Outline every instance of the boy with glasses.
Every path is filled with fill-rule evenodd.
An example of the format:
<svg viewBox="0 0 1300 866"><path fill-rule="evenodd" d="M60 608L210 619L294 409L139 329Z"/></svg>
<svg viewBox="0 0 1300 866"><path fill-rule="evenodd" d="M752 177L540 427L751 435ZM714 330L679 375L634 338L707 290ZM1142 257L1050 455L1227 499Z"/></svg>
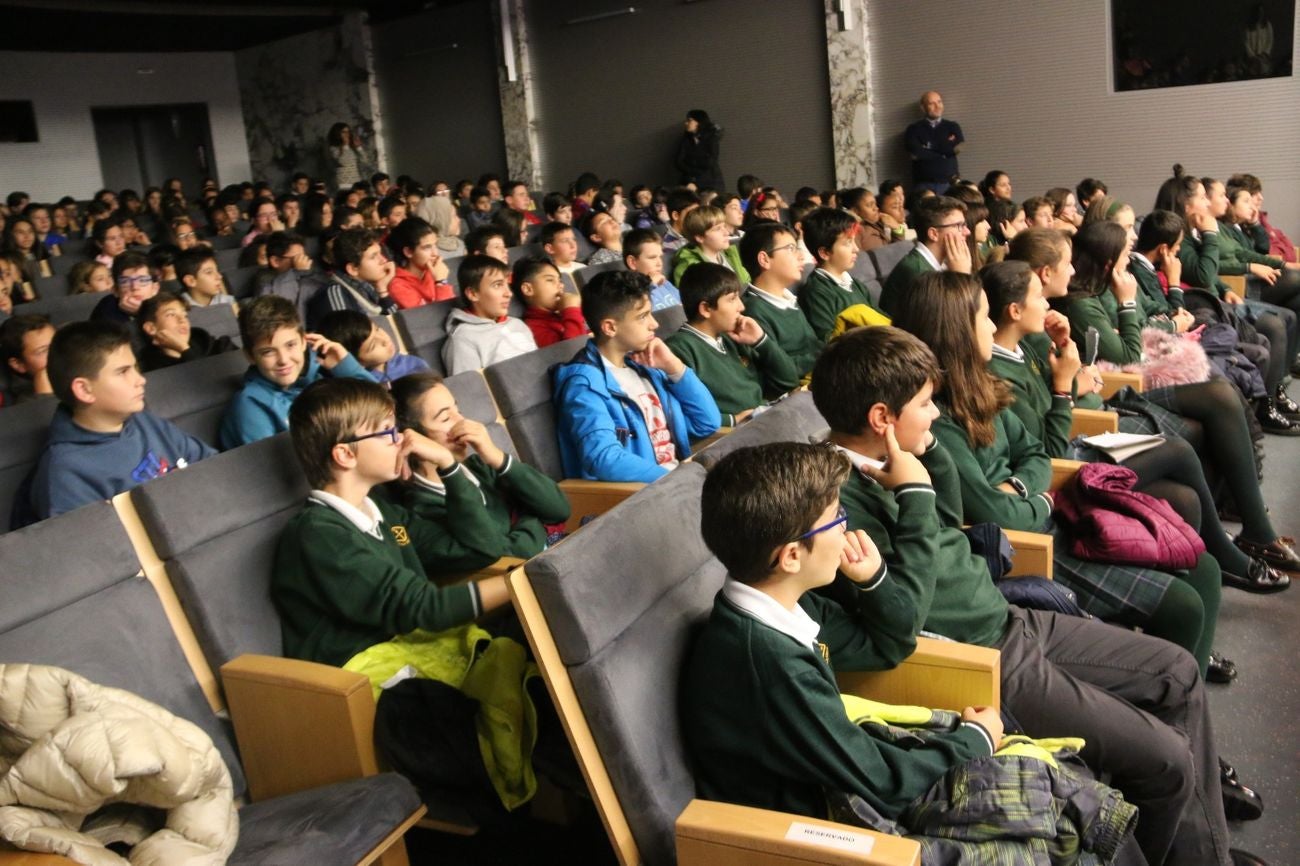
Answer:
<svg viewBox="0 0 1300 866"><path fill-rule="evenodd" d="M158 293L159 285L150 268L148 257L143 252L127 251L119 254L112 262L113 293L104 299L92 310L90 321L107 321L127 325L133 323L141 304Z"/></svg>
<svg viewBox="0 0 1300 866"><path fill-rule="evenodd" d="M751 226L739 243L741 261L754 280L742 295L747 315L754 319L781 352L789 358L801 379L807 376L824 344L817 336L799 306L791 288L797 285L802 277L798 241L795 235L788 227L776 222L762 221Z"/></svg>
<svg viewBox="0 0 1300 866"><path fill-rule="evenodd" d="M887 314L892 314L898 298L909 289L919 275L928 272L946 270L966 274L972 273L972 260L967 238L971 232L966 224L966 207L961 201L945 196L936 196L920 200L914 208L912 215L917 235L916 245L893 269L884 283L880 299L880 308Z"/></svg>

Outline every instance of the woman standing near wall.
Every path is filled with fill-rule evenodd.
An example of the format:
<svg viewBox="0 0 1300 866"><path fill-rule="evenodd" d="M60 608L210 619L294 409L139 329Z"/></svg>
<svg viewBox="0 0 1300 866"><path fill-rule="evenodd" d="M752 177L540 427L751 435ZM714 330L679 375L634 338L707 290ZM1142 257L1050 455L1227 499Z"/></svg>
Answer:
<svg viewBox="0 0 1300 866"><path fill-rule="evenodd" d="M360 170L361 154L359 150L359 144L353 136L349 125L339 121L332 126L327 136L328 166L335 189L345 189L362 180Z"/></svg>
<svg viewBox="0 0 1300 866"><path fill-rule="evenodd" d="M687 113L683 136L679 144L675 161L675 165L679 173L679 182L683 185L694 184L696 190L711 189L721 192L727 189L719 163L719 146L722 129L713 123L705 110L693 109Z"/></svg>

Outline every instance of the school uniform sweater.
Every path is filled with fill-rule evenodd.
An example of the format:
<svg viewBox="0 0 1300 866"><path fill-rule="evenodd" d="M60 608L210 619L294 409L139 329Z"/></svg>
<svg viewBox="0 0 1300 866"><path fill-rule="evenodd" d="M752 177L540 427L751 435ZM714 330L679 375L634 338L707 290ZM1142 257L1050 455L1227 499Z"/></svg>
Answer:
<svg viewBox="0 0 1300 866"><path fill-rule="evenodd" d="M284 654L290 657L339 666L366 648L417 629L438 631L471 621L482 611L477 589L472 583L441 588L427 578L422 559L435 565L443 535L437 528L394 503L373 499L382 518L377 528L379 536L368 534L331 506L312 501L285 526L276 550L271 595L281 617Z"/></svg>
<svg viewBox="0 0 1300 866"><path fill-rule="evenodd" d="M1049 380L1051 373L1046 352L1026 338L1018 344L1019 354L995 345L989 367L991 372L1005 381L1011 386L1015 399L1009 409L1021 422L1025 429L1042 443L1050 457L1064 457L1068 450L1073 419L1073 406L1070 395L1060 395L1053 392Z"/></svg>
<svg viewBox="0 0 1300 866"><path fill-rule="evenodd" d="M966 523L992 523L1007 529L1037 531L1047 522L1052 510L1051 500L1045 493L1051 483L1051 461L1042 444L1029 433L1016 415L1004 409L994 419L995 438L992 444L985 446L972 446L964 429L945 412L933 425L932 433L951 457L958 476L963 518ZM1021 493L1008 493L998 489L998 485L1008 481L1020 489Z"/></svg>
<svg viewBox="0 0 1300 866"><path fill-rule="evenodd" d="M774 399L796 388L800 377L791 360L767 334L754 346L738 344L726 334L714 340L686 323L665 341L674 354L692 369L712 395L723 417L722 426L735 426L735 415L761 405L765 399Z"/></svg>
<svg viewBox="0 0 1300 866"><path fill-rule="evenodd" d="M1178 254L1182 267L1182 282L1188 286L1209 289L1221 297L1229 288L1218 279L1219 269L1219 235L1217 231L1194 233L1188 230L1184 235Z"/></svg>
<svg viewBox="0 0 1300 866"><path fill-rule="evenodd" d="M797 303L797 299L792 293L786 298L777 299L751 285L742 296L745 307L745 314L757 321L767 335L775 344L772 351L778 350L787 356L801 379L809 374L824 344L817 336Z"/></svg>
<svg viewBox="0 0 1300 866"><path fill-rule="evenodd" d="M1155 327L1169 333L1176 333L1176 326L1170 317L1179 309L1183 307L1183 291L1179 288L1171 291L1167 295L1153 266L1147 261L1137 259L1138 254L1134 253L1129 265L1129 272L1133 275L1139 286L1138 301L1142 307L1147 326Z"/></svg>
<svg viewBox="0 0 1300 866"><path fill-rule="evenodd" d="M1087 297L1081 295L1065 300L1065 311L1070 324L1072 338L1081 346L1089 327L1096 328L1098 335L1098 359L1121 365L1141 362L1143 353L1142 328L1145 320L1144 309L1135 302L1132 306L1119 307L1112 293L1108 289L1097 296Z"/></svg>
<svg viewBox="0 0 1300 866"><path fill-rule="evenodd" d="M848 528L865 530L877 546L889 570L889 580L900 582L913 598L913 631L923 630L958 641L996 648L1007 630L1009 606L992 581L986 561L972 553L967 537L961 530L960 497L955 467L949 454L936 442L922 458L934 485L907 485L890 492L858 470L852 471L840 491L841 503L849 516Z"/></svg>
<svg viewBox="0 0 1300 866"><path fill-rule="evenodd" d="M561 523L569 518L570 503L554 481L536 469L510 455L499 470L492 469L476 453L436 479L415 478L397 488L395 495L402 505L429 525L431 535L437 532L438 540L425 550L426 570L433 575L462 573L485 567L503 556L530 558L546 548L547 536L546 524Z"/></svg>
<svg viewBox="0 0 1300 866"><path fill-rule="evenodd" d="M891 271L883 284L880 299L880 307L886 314L893 316L903 295L907 293L918 277L922 274L936 270L932 263L922 252L919 243L899 261Z"/></svg>
<svg viewBox="0 0 1300 866"><path fill-rule="evenodd" d="M862 303L872 309L879 309L872 302L866 288L858 281L850 276L846 287L819 267L807 278L799 292L798 301L816 337L823 342L827 341L835 328L838 315L847 308Z"/></svg>
<svg viewBox="0 0 1300 866"><path fill-rule="evenodd" d="M1249 264L1261 264L1271 268L1281 268L1284 263L1282 259L1271 255L1261 254L1255 250L1252 240L1247 238L1238 226L1221 222L1219 238L1219 274L1234 275L1243 275L1247 273Z"/></svg>
<svg viewBox="0 0 1300 866"><path fill-rule="evenodd" d="M915 641L903 626L912 621L908 594L893 584L892 568L874 588L856 590L860 601L856 617L822 597L806 593L797 605L812 621L800 636L763 621L728 598L728 586L717 595L710 618L695 641L683 669L681 694L682 728L694 765L699 797L818 817L827 817L825 790L843 791L860 796L885 817L895 818L953 766L991 752L991 742L981 726L970 723L909 749L874 738L849 721L831 669L879 669L892 667L909 654Z"/></svg>

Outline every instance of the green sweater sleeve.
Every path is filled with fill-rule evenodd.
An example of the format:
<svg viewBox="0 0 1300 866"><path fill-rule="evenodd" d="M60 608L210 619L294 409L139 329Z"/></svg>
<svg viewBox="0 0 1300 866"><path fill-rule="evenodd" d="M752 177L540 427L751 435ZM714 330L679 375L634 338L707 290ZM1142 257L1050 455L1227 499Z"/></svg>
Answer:
<svg viewBox="0 0 1300 866"><path fill-rule="evenodd" d="M509 456L501 471L494 472L483 465L486 472L490 473L498 489L504 491L518 511L534 516L543 523L562 523L570 517L571 506L565 495L554 480L535 468L513 456Z"/></svg>
<svg viewBox="0 0 1300 866"><path fill-rule="evenodd" d="M899 582L890 579L888 566L883 564L879 573L865 586L853 584L857 592L856 616L834 601L808 592L800 602L822 626L818 639L827 645L834 668L846 670L885 670L894 668L910 655L916 648L914 623L913 594Z"/></svg>
<svg viewBox="0 0 1300 866"><path fill-rule="evenodd" d="M1005 529L1036 530L1046 522L1051 510L1048 499L1040 494L1026 497L998 489L998 485L1010 480L1014 472L1004 477L990 478L962 428L946 417L932 427L936 437L951 456L959 479L964 518L971 523L993 523ZM1004 441L995 441L989 449L1005 449L1008 444ZM1032 491L1029 481L1019 479ZM1016 426L1023 432L1023 427L1017 419ZM999 466L1005 465L1001 460L994 462Z"/></svg>
<svg viewBox="0 0 1300 866"><path fill-rule="evenodd" d="M1182 279L1189 285L1218 291L1216 286L1219 270L1219 237L1217 232L1206 232L1201 234L1199 244L1189 234L1184 237L1178 255L1183 265Z"/></svg>
<svg viewBox="0 0 1300 866"><path fill-rule="evenodd" d="M738 346L738 352L749 359L759 372L765 398L774 399L787 393L798 387L801 375L795 364L773 336L765 334L758 344L751 346Z"/></svg>
<svg viewBox="0 0 1300 866"><path fill-rule="evenodd" d="M440 469L439 476L446 489L445 525L413 516L408 530L422 564L429 575L445 575L477 570L493 563L508 550L508 537L498 522L491 518L479 488L468 477L469 469L460 463L444 473Z"/></svg>
<svg viewBox="0 0 1300 866"><path fill-rule="evenodd" d="M798 302L818 339L823 342L827 341L836 324L836 319L844 304L834 293L840 290L817 279L815 274L805 284L799 294Z"/></svg>
<svg viewBox="0 0 1300 866"><path fill-rule="evenodd" d="M1013 475L1025 484L1031 495L1047 491L1050 485L1052 474L1050 457L1043 445L1023 424L1013 413L1004 410L999 416L998 421L1005 433L1005 440Z"/></svg>
<svg viewBox="0 0 1300 866"><path fill-rule="evenodd" d="M1081 344L1089 327L1096 328L1099 336L1098 345L1098 358L1116 364L1138 363L1142 359L1141 315L1137 306L1116 311L1117 322L1113 321L1100 297L1077 298L1069 302L1067 316L1070 322L1072 336Z"/></svg>

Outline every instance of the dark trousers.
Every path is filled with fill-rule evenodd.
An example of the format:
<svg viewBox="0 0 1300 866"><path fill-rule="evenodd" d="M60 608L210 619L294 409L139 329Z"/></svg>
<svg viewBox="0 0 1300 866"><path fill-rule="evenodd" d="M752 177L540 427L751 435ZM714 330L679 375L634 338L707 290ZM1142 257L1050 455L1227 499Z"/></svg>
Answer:
<svg viewBox="0 0 1300 866"><path fill-rule="evenodd" d="M1087 740L1082 756L1094 770L1110 774L1110 783L1140 810L1136 839L1151 866L1162 864L1230 864L1217 758L1203 685L1193 656L1169 642L1091 620L1014 607L1001 645L1002 705L1033 737L1079 736Z"/></svg>

